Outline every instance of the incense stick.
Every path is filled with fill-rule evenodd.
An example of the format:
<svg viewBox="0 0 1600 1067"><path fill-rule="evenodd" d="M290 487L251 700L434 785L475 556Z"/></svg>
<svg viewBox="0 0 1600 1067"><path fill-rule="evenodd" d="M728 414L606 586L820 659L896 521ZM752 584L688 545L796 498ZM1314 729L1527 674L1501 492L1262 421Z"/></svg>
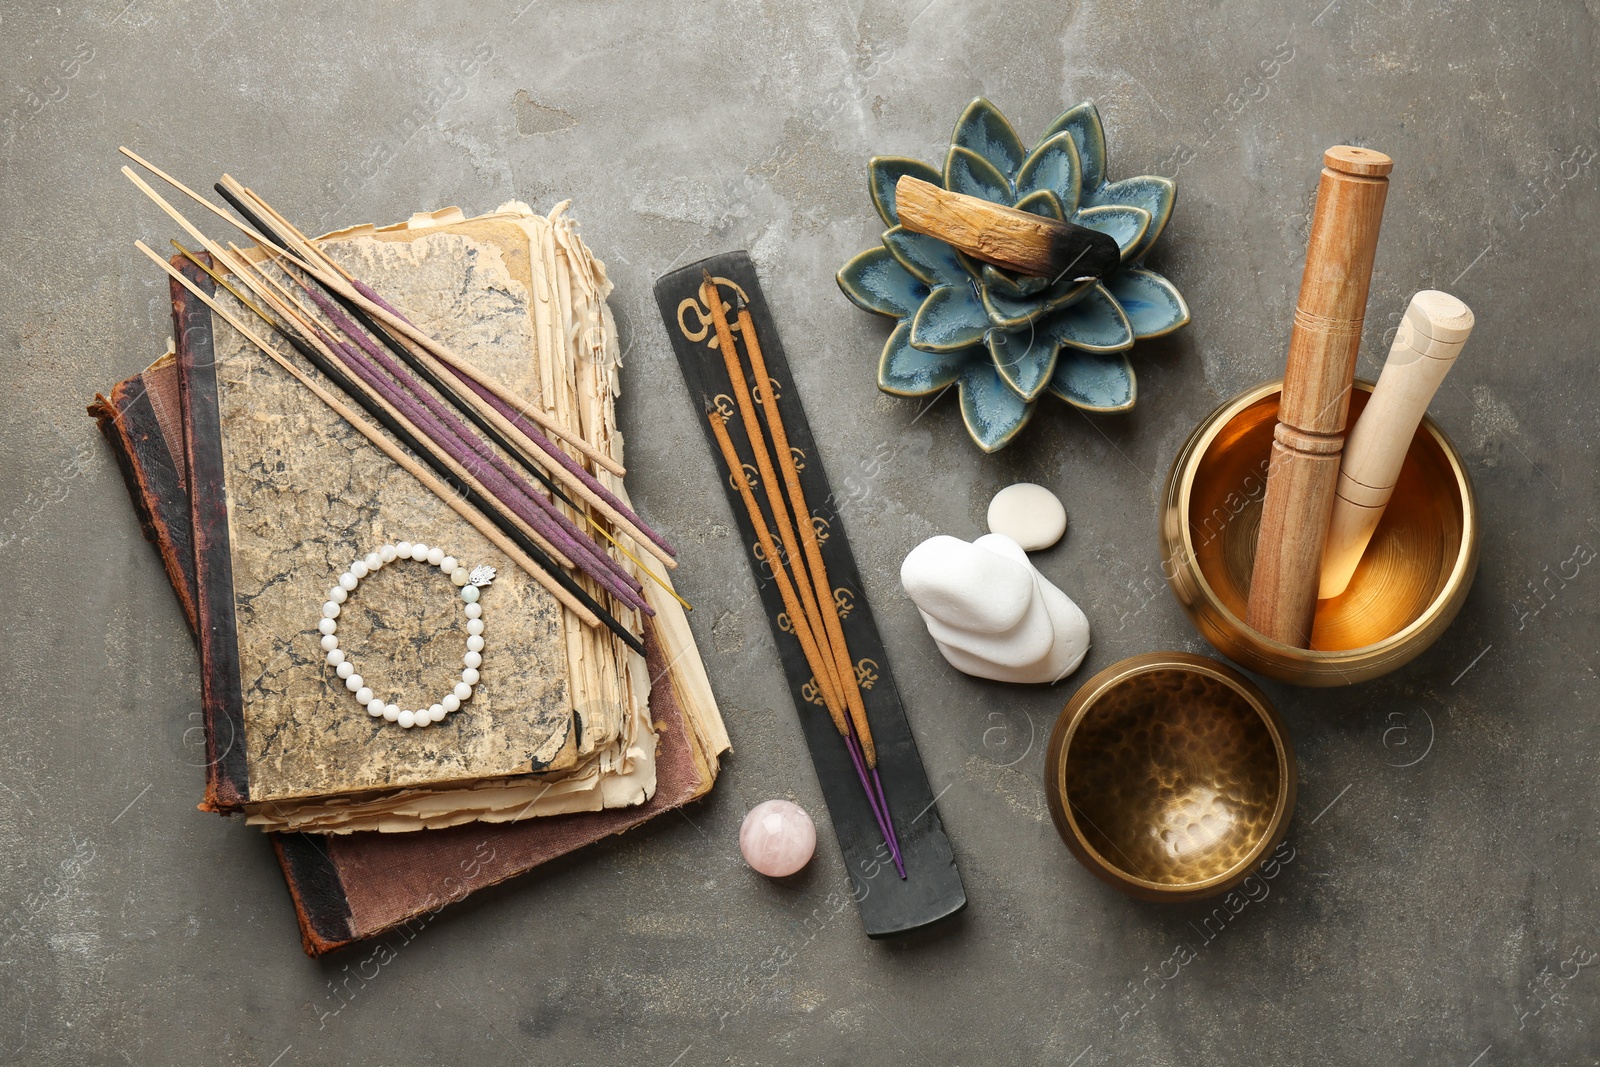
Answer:
<svg viewBox="0 0 1600 1067"><path fill-rule="evenodd" d="M742 296L736 293L735 298L740 328L768 424L790 502L794 510L824 626L836 660L846 701L859 736L868 767L876 769L876 751L856 677L853 659L849 653L829 580L785 428L777 406L776 392L771 383L752 318ZM720 298L713 312L714 318L721 313Z"/></svg>
<svg viewBox="0 0 1600 1067"><path fill-rule="evenodd" d="M445 482L488 519L599 622L592 624L582 611L578 616L589 625L603 624L636 651L643 652L642 642L597 602L591 594L561 571L550 557L563 558L548 542L510 519L477 481L458 468L454 469L422 443L406 421L369 394L317 349L325 348L314 335L304 340L293 331L286 331L196 255L174 242L183 254L270 325L343 392L439 474Z"/></svg>
<svg viewBox="0 0 1600 1067"><path fill-rule="evenodd" d="M564 589L526 553L437 478L424 469L375 427L316 383L245 326L218 302L141 241L135 241L137 248L322 401L326 405L455 511L577 616L592 625L599 625L599 619Z"/></svg>

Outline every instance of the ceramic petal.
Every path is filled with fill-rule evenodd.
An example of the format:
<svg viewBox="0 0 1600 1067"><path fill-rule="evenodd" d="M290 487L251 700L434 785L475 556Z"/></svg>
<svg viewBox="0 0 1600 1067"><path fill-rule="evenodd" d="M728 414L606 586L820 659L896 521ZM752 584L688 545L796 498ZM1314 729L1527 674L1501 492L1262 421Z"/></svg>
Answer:
<svg viewBox="0 0 1600 1067"><path fill-rule="evenodd" d="M947 156L943 181L944 187L952 191L977 197L1007 207L1011 206L1014 198L1009 180L982 156L958 145L953 145Z"/></svg>
<svg viewBox="0 0 1600 1067"><path fill-rule="evenodd" d="M957 284L935 288L916 312L912 325L911 344L920 349L931 352L949 351L978 344L990 325L988 316L969 283L963 281Z"/></svg>
<svg viewBox="0 0 1600 1067"><path fill-rule="evenodd" d="M1022 196L1014 205L1016 209L1060 221L1066 220L1066 213L1062 200L1053 190L1041 189Z"/></svg>
<svg viewBox="0 0 1600 1067"><path fill-rule="evenodd" d="M1123 353L1094 353L1063 348L1049 385L1050 391L1073 406L1096 412L1115 412L1127 410L1135 406L1137 390L1136 379L1132 366Z"/></svg>
<svg viewBox="0 0 1600 1067"><path fill-rule="evenodd" d="M1190 312L1181 294L1172 283L1156 272L1143 268L1125 268L1104 283L1107 290L1126 315L1136 338L1140 340L1163 336L1190 322Z"/></svg>
<svg viewBox="0 0 1600 1067"><path fill-rule="evenodd" d="M954 284L967 278L967 273L950 245L939 239L907 230L900 226L894 226L883 234L883 244L900 264L930 286Z"/></svg>
<svg viewBox="0 0 1600 1067"><path fill-rule="evenodd" d="M1081 168L1081 187L1087 192L1098 189L1106 180L1106 144L1103 127L1095 104L1086 102L1069 110L1047 129L1041 140L1045 140L1061 132L1070 132L1076 148Z"/></svg>
<svg viewBox="0 0 1600 1067"><path fill-rule="evenodd" d="M1151 223L1151 214L1142 208L1126 205L1105 205L1085 208L1075 213L1071 221L1080 225L1098 230L1111 236L1117 243L1121 252L1123 264L1129 262L1145 236Z"/></svg>
<svg viewBox="0 0 1600 1067"><path fill-rule="evenodd" d="M1024 149L1018 136L1004 116L986 99L979 97L971 102L956 123L950 143L973 151L985 159L1009 181L1015 178L1024 158Z"/></svg>
<svg viewBox="0 0 1600 1067"><path fill-rule="evenodd" d="M1175 206L1176 186L1171 179L1146 174L1106 184L1084 198L1084 206L1123 205L1138 207L1150 213L1151 222L1144 235L1126 258L1130 262L1136 261L1152 247L1163 231Z"/></svg>
<svg viewBox="0 0 1600 1067"><path fill-rule="evenodd" d="M878 386L884 392L903 397L915 397L935 392L954 382L960 375L962 368L975 359L987 359L987 353L977 348L960 349L948 352L928 353L910 346L911 323L907 321L899 324L891 334L882 351L878 371Z"/></svg>
<svg viewBox="0 0 1600 1067"><path fill-rule="evenodd" d="M898 226L898 217L895 204L896 186L900 177L907 174L935 185L942 185L943 177L935 167L922 161L906 157L888 156L876 156L869 161L869 187L872 200L886 226Z"/></svg>
<svg viewBox="0 0 1600 1067"><path fill-rule="evenodd" d="M1127 315L1101 284L1093 283L1093 290L1070 306L1040 322L1037 328L1042 335L1077 349L1094 352L1118 352L1132 347L1135 337Z"/></svg>
<svg viewBox="0 0 1600 1067"><path fill-rule="evenodd" d="M1035 405L1023 401L1001 378L991 362L984 361L971 364L964 370L959 380L960 405L964 422L975 443L986 452L994 452L1009 443L1031 418Z"/></svg>
<svg viewBox="0 0 1600 1067"><path fill-rule="evenodd" d="M1063 131L1046 139L1036 147L1023 164L1016 180L1016 189L1022 195L1047 189L1056 194L1068 212L1077 210L1081 198L1082 170L1075 141L1069 132Z"/></svg>
<svg viewBox="0 0 1600 1067"><path fill-rule="evenodd" d="M1009 296L995 288L985 287L982 296L984 308L990 322L1001 329L1014 330L1038 321L1076 303L1095 287L1095 281L1062 280L1044 292L1019 298Z"/></svg>
<svg viewBox="0 0 1600 1067"><path fill-rule="evenodd" d="M1040 335L1035 330L1025 329L1010 333L998 330L991 331L987 338L987 348L996 369L1004 381L1022 399L1030 402L1038 398L1048 384L1055 367L1060 349L1059 343Z"/></svg>
<svg viewBox="0 0 1600 1067"><path fill-rule="evenodd" d="M980 274L980 279L985 288L992 288L1002 296L1017 300L1037 294L1050 285L1049 279L1026 275L1014 274L989 264L982 264Z"/></svg>
<svg viewBox="0 0 1600 1067"><path fill-rule="evenodd" d="M911 273L881 245L856 255L837 272L836 279L841 289L851 301L864 310L900 318L913 316L929 295L930 287Z"/></svg>

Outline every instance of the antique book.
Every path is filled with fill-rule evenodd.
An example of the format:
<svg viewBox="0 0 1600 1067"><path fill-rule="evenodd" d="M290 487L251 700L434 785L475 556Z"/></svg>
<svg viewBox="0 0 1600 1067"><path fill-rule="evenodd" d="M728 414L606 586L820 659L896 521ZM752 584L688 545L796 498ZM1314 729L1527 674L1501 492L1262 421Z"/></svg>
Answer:
<svg viewBox="0 0 1600 1067"><path fill-rule="evenodd" d="M644 660L607 631L584 626L479 533L184 289L175 286L174 302L185 464L191 489L192 527L204 700L214 731L208 804L219 811L242 810L263 829L398 830L530 817L643 803L655 788ZM470 221L452 208L387 228L358 227L321 240L324 250L403 307L416 324L450 345L479 371L608 453L621 452L613 413L617 368L615 332L603 300L610 283L559 208L546 219L516 204ZM351 560L402 538L436 544L464 560L496 566L481 682L469 710L423 732L388 729L366 717L323 661L315 627L326 590ZM428 587L427 568L392 568L363 585L361 610L347 612L340 638L394 691L426 693L448 687L460 652L453 598ZM657 612L680 612L677 602L649 582ZM637 631L641 616L612 601L612 613Z"/></svg>
<svg viewBox="0 0 1600 1067"><path fill-rule="evenodd" d="M681 609L669 596L651 598L657 614L644 628L648 657L648 713L660 738L653 758L654 794L641 805L497 825L481 823L418 834L346 833L336 836L278 833L272 835L293 896L307 951L316 955L405 923L413 928L441 905L703 795L710 787L728 741ZM179 394L179 358L171 352L90 406L122 468L146 534L156 546L179 601L193 625L204 619L192 548L195 543ZM615 379L587 392L592 426L605 426L615 440L610 401L616 387ZM429 229L459 221L459 213L442 213L405 227ZM404 804L420 805L425 823L440 796L413 793ZM209 703L206 710L214 735L219 731Z"/></svg>

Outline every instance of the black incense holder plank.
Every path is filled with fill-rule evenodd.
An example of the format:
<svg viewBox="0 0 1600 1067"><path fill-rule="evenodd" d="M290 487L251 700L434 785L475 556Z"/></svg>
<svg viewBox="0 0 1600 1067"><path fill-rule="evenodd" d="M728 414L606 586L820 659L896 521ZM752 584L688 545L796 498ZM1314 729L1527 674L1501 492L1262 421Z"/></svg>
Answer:
<svg viewBox="0 0 1600 1067"><path fill-rule="evenodd" d="M712 257L660 278L654 286L657 300L690 393L694 417L704 431L750 561L868 936L876 939L915 930L960 911L966 902L963 885L856 567L810 427L750 258L741 251ZM785 609L769 566L759 558L756 533L727 472L704 410L707 401L730 415L726 427L741 457L753 459L751 446L732 399L730 384L707 309L700 297L703 270L710 273L729 297L736 287L747 301L792 448L798 452L799 476L816 528L877 749L879 771L901 846L908 878L899 879L844 742L829 717L799 643L787 628ZM765 508L763 492L754 494Z"/></svg>

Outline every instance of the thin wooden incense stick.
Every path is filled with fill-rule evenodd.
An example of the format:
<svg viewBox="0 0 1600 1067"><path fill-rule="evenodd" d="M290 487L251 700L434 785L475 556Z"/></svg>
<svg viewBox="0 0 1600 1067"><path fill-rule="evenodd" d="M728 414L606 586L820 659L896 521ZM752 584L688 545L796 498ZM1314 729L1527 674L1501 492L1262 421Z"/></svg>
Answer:
<svg viewBox="0 0 1600 1067"><path fill-rule="evenodd" d="M814 637L810 626L801 612L793 584L777 552L770 530L752 491L721 414L708 402L705 411L719 448L757 536L758 543L771 564L773 576L803 654L820 684L827 662ZM862 786L900 877L905 878L903 863L885 806L880 807L881 797L876 794L856 738L836 698L824 700L836 727L845 741Z"/></svg>
<svg viewBox="0 0 1600 1067"><path fill-rule="evenodd" d="M849 652L829 580L785 428L777 404L776 392L771 383L751 315L742 296L735 293L735 303L740 329L786 488L800 534L810 575L816 587L816 597L828 640L836 660L841 685L869 767L876 770L876 751L856 677L853 657ZM712 315L722 314L719 299Z"/></svg>
<svg viewBox="0 0 1600 1067"><path fill-rule="evenodd" d="M461 468L446 464L419 440L416 432L402 416L362 389L328 359L326 346L312 334L307 335L311 344L279 325L194 254L180 245L181 252L276 330L299 352L405 445L436 470L445 481L491 521L591 614L632 648L643 653L642 643L594 600L591 595L553 565L544 550L560 556L544 539L535 535L532 542L528 537L534 532L509 522L481 485Z"/></svg>
<svg viewBox="0 0 1600 1067"><path fill-rule="evenodd" d="M550 575L473 508L387 438L384 434L286 360L266 342L246 327L217 301L141 241L135 241L136 247L219 316L322 401L326 405L455 511L578 617L591 625L599 625L598 618L555 582Z"/></svg>
<svg viewBox="0 0 1600 1067"><path fill-rule="evenodd" d="M125 166L122 170L123 174L166 213L206 248L218 262L227 263L235 262L229 254L211 241L147 183L129 168ZM239 225L236 221L231 219L222 211L175 180L163 174L162 176L178 188L197 200L222 217L235 225ZM625 639L637 644L637 638L627 633L626 629L618 624L614 627L608 624L608 628L612 628L621 636L627 634ZM313 269L301 262L288 253L282 252L285 257L295 261L297 265L309 272ZM555 575L560 579L570 582L559 570L554 570ZM246 226L239 227L253 233ZM575 583L574 587L580 589ZM260 239L265 241L264 237Z"/></svg>
<svg viewBox="0 0 1600 1067"><path fill-rule="evenodd" d="M796 535L767 449L767 445L729 327L720 305L720 294L707 274L700 294L712 310L713 324L734 400L753 451L757 469L784 546L786 556L797 569L797 573L803 574L803 560ZM799 581L800 603L814 632L822 639L826 636L818 606L815 602L816 590L811 581ZM818 675L818 683L830 685L841 698L846 680L837 676L836 658L831 653L824 658L823 669ZM782 562L774 557L773 566ZM804 517L796 516L796 521L805 521Z"/></svg>

